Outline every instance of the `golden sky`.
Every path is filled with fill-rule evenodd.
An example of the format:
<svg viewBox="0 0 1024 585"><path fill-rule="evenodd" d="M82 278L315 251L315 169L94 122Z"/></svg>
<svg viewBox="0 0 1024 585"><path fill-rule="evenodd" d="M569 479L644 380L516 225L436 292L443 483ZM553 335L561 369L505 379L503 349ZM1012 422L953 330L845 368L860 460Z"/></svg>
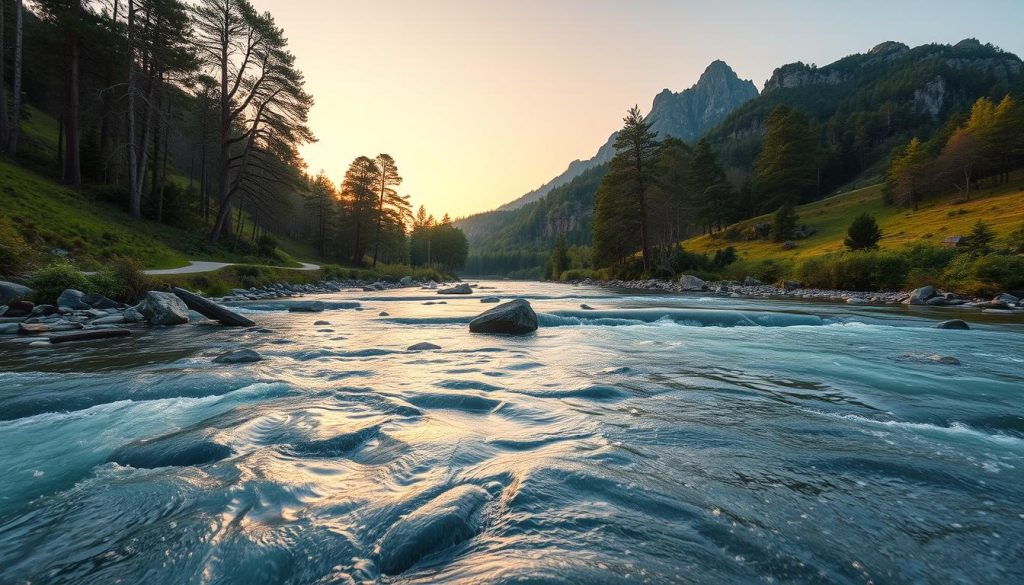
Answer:
<svg viewBox="0 0 1024 585"><path fill-rule="evenodd" d="M656 93L667 87L677 92L693 84L710 61L721 58L760 87L777 65L799 60L824 64L890 39L913 45L975 37L1020 54L1024 51L1024 1L998 0L967 2L937 0L838 2L802 0L700 2L673 0L253 0L258 9L271 11L285 31L316 102L310 123L320 141L302 150L313 174L321 169L338 181L353 158L387 152L395 158L405 182L401 189L438 216L448 212L454 217L491 209L536 187L563 171L572 159L591 157L618 126L627 108L637 103L646 113Z"/></svg>

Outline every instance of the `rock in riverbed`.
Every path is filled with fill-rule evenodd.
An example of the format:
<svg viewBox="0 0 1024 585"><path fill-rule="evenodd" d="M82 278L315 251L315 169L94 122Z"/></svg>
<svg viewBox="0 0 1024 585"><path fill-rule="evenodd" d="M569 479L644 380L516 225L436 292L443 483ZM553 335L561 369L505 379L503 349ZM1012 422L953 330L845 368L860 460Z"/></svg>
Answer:
<svg viewBox="0 0 1024 585"><path fill-rule="evenodd" d="M906 304L915 305L925 305L927 301L936 295L935 287L930 286L924 286L913 291L910 296L905 302Z"/></svg>
<svg viewBox="0 0 1024 585"><path fill-rule="evenodd" d="M487 304L500 303L500 298L492 296L488 296L490 297L485 297L480 299L480 303Z"/></svg>
<svg viewBox="0 0 1024 585"><path fill-rule="evenodd" d="M537 330L538 326L537 316L529 302L523 299L516 299L493 308L481 314L470 322L470 331L476 333L489 333L522 334L529 333Z"/></svg>
<svg viewBox="0 0 1024 585"><path fill-rule="evenodd" d="M437 291L437 294L454 294L465 295L472 294L472 289L467 283L463 283L450 288Z"/></svg>
<svg viewBox="0 0 1024 585"><path fill-rule="evenodd" d="M325 311L325 305L319 301L309 301L307 302L302 302L294 304L288 307L288 312L296 312L317 313Z"/></svg>
<svg viewBox="0 0 1024 585"><path fill-rule="evenodd" d="M169 326L188 323L189 319L188 306L174 294L156 291L148 291L140 304L136 306L136 310L143 315L145 319L150 325Z"/></svg>
<svg viewBox="0 0 1024 585"><path fill-rule="evenodd" d="M7 281L0 281L0 305L5 305L14 300L23 299L32 295L34 291L28 287Z"/></svg>
<svg viewBox="0 0 1024 585"><path fill-rule="evenodd" d="M32 314L35 306L31 301L13 301L8 306L7 310L1 316L11 318L14 317L27 317Z"/></svg>
<svg viewBox="0 0 1024 585"><path fill-rule="evenodd" d="M234 312L229 310L222 306L200 296L178 287L174 287L172 290L176 296L180 298L188 308L217 321L226 326L240 326L247 327L255 325L253 321Z"/></svg>
<svg viewBox="0 0 1024 585"><path fill-rule="evenodd" d="M939 329L962 330L969 330L970 328L968 324L962 320L955 319L941 322L935 325L935 328Z"/></svg>
<svg viewBox="0 0 1024 585"><path fill-rule="evenodd" d="M119 328L111 328L109 329L94 329L71 332L49 337L49 343L56 344L70 342L104 339L131 336L130 330Z"/></svg>
<svg viewBox="0 0 1024 585"><path fill-rule="evenodd" d="M705 281L695 276L689 275L684 275L680 277L679 282L680 286L683 291L703 291L706 285Z"/></svg>
<svg viewBox="0 0 1024 585"><path fill-rule="evenodd" d="M69 311L76 310L87 310L93 308L83 300L85 293L74 289L65 289L59 296L57 300L57 305L60 309Z"/></svg>

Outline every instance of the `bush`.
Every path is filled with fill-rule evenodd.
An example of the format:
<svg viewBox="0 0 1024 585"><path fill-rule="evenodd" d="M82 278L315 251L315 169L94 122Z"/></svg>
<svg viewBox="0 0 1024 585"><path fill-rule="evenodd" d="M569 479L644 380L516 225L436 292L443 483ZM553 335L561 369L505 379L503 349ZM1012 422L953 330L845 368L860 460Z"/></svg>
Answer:
<svg viewBox="0 0 1024 585"><path fill-rule="evenodd" d="M705 255L687 251L681 247L677 247L672 253L670 257L670 264L672 271L677 274L695 271L711 271L714 267L712 261Z"/></svg>
<svg viewBox="0 0 1024 585"><path fill-rule="evenodd" d="M713 263L716 268L721 269L735 262L738 258L735 247L729 246L723 250L721 249L716 251L713 259Z"/></svg>
<svg viewBox="0 0 1024 585"><path fill-rule="evenodd" d="M943 274L941 283L946 287L963 293L986 296L1008 291L1019 291L1024 289L1024 257L993 254L975 258L967 254L960 254L955 257Z"/></svg>
<svg viewBox="0 0 1024 585"><path fill-rule="evenodd" d="M797 277L806 285L812 287L862 291L902 289L905 285L911 264L905 254L891 252L872 251L868 252L834 254L811 258L802 262L797 269Z"/></svg>
<svg viewBox="0 0 1024 585"><path fill-rule="evenodd" d="M276 258L279 244L278 240L273 235L267 234L263 234L257 240L257 255L264 258Z"/></svg>
<svg viewBox="0 0 1024 585"><path fill-rule="evenodd" d="M88 278L74 266L64 260L49 265L36 272L31 278L28 285L35 291L35 301L42 303L55 303L57 299L64 290L69 289L84 290L91 288Z"/></svg>
<svg viewBox="0 0 1024 585"><path fill-rule="evenodd" d="M9 275L17 273L27 267L30 253L30 247L8 217L0 217L0 275Z"/></svg>
<svg viewBox="0 0 1024 585"><path fill-rule="evenodd" d="M122 257L118 257L106 268L89 277L91 288L90 292L96 292L115 300L130 303L140 300L148 290L152 289L150 280L143 271L141 264L134 260Z"/></svg>
<svg viewBox="0 0 1024 585"><path fill-rule="evenodd" d="M599 271L591 269L571 269L563 272L561 276L561 281L576 281L588 279L597 280L601 279L602 275Z"/></svg>
<svg viewBox="0 0 1024 585"><path fill-rule="evenodd" d="M882 233L874 217L869 214L865 213L857 217L851 224L848 230L848 235L844 242L845 246L852 250L862 250L873 249L877 247L877 243L881 239Z"/></svg>

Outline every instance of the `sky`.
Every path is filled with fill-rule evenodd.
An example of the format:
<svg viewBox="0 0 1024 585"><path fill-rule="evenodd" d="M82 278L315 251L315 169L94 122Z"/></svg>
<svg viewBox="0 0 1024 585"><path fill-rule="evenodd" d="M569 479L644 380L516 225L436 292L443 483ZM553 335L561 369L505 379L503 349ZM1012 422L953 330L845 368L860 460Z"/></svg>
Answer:
<svg viewBox="0 0 1024 585"><path fill-rule="evenodd" d="M316 103L309 119L318 140L301 151L312 173L322 170L338 182L354 157L387 152L394 157L405 180L400 190L434 214L458 217L494 208L533 189L561 173L571 160L590 158L620 124L625 111L636 103L647 113L655 95L665 87L678 92L692 85L711 61L721 59L760 88L777 66L796 61L823 65L891 39L913 46L933 42L954 43L969 36L1024 56L1024 0L863 0L856 2L821 0L722 0L703 2L676 0L253 0L258 9L270 11L285 32Z"/></svg>

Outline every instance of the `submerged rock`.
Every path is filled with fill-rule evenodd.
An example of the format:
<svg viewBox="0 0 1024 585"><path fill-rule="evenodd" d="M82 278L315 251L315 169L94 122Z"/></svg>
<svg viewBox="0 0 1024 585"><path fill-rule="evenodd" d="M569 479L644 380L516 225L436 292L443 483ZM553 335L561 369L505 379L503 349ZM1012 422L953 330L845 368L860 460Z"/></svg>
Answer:
<svg viewBox="0 0 1024 585"><path fill-rule="evenodd" d="M49 337L50 344L56 344L70 342L96 340L131 336L131 331L121 328L103 328L101 329L92 329L61 334Z"/></svg>
<svg viewBox="0 0 1024 585"><path fill-rule="evenodd" d="M970 328L968 324L962 320L956 319L952 320L943 321L935 325L935 328L939 329L962 330L969 330Z"/></svg>
<svg viewBox="0 0 1024 585"><path fill-rule="evenodd" d="M586 304L581 304L580 307L583 310L591 311L596 309Z"/></svg>
<svg viewBox="0 0 1024 585"><path fill-rule="evenodd" d="M188 308L183 301L171 293L155 291L148 291L140 304L136 306L136 310L141 314L150 325L161 326L170 326L189 323L189 313Z"/></svg>
<svg viewBox="0 0 1024 585"><path fill-rule="evenodd" d="M29 297L35 292L30 288L22 285L7 281L0 281L0 305L6 305L12 301Z"/></svg>
<svg viewBox="0 0 1024 585"><path fill-rule="evenodd" d="M472 537L479 530L478 513L489 498L488 492L479 486L469 484L455 487L441 494L399 520L386 531L375 549L380 559L379 566L382 573L389 575L399 574L416 564L419 560L431 554L458 544Z"/></svg>
<svg viewBox="0 0 1024 585"><path fill-rule="evenodd" d="M472 294L472 288L467 284L463 283L450 288L437 291L437 294L458 294L462 295L467 294Z"/></svg>
<svg viewBox="0 0 1024 585"><path fill-rule="evenodd" d="M414 351L437 350L442 348L437 345L427 342L422 342L413 345L407 348L407 351Z"/></svg>
<svg viewBox="0 0 1024 585"><path fill-rule="evenodd" d="M385 311L381 311L378 315L380 317L387 317L391 315L389 313Z"/></svg>
<svg viewBox="0 0 1024 585"><path fill-rule="evenodd" d="M489 333L522 334L529 333L537 330L538 326L537 316L529 302L523 299L516 299L493 308L479 315L470 322L470 331L476 333Z"/></svg>
<svg viewBox="0 0 1024 585"><path fill-rule="evenodd" d="M234 350L222 354L218 356L213 360L215 363L230 364L237 364L258 362L264 359L263 356L254 350L246 348Z"/></svg>
<svg viewBox="0 0 1024 585"><path fill-rule="evenodd" d="M932 363L945 365L960 366L961 362L957 358L950 356L946 356L938 354L916 353L907 353L897 357L897 361L906 361L920 363Z"/></svg>
<svg viewBox="0 0 1024 585"><path fill-rule="evenodd" d="M232 452L230 447L214 442L211 431L194 432L185 431L153 439L134 442L117 449L110 457L108 461L141 469L147 469L174 466L191 466L214 462L230 456Z"/></svg>
<svg viewBox="0 0 1024 585"><path fill-rule="evenodd" d="M328 321L324 320L318 320L314 322L314 326L328 326L332 324Z"/></svg>
<svg viewBox="0 0 1024 585"><path fill-rule="evenodd" d="M319 301L308 301L294 304L288 307L288 312L298 312L317 313L325 311L325 305Z"/></svg>

